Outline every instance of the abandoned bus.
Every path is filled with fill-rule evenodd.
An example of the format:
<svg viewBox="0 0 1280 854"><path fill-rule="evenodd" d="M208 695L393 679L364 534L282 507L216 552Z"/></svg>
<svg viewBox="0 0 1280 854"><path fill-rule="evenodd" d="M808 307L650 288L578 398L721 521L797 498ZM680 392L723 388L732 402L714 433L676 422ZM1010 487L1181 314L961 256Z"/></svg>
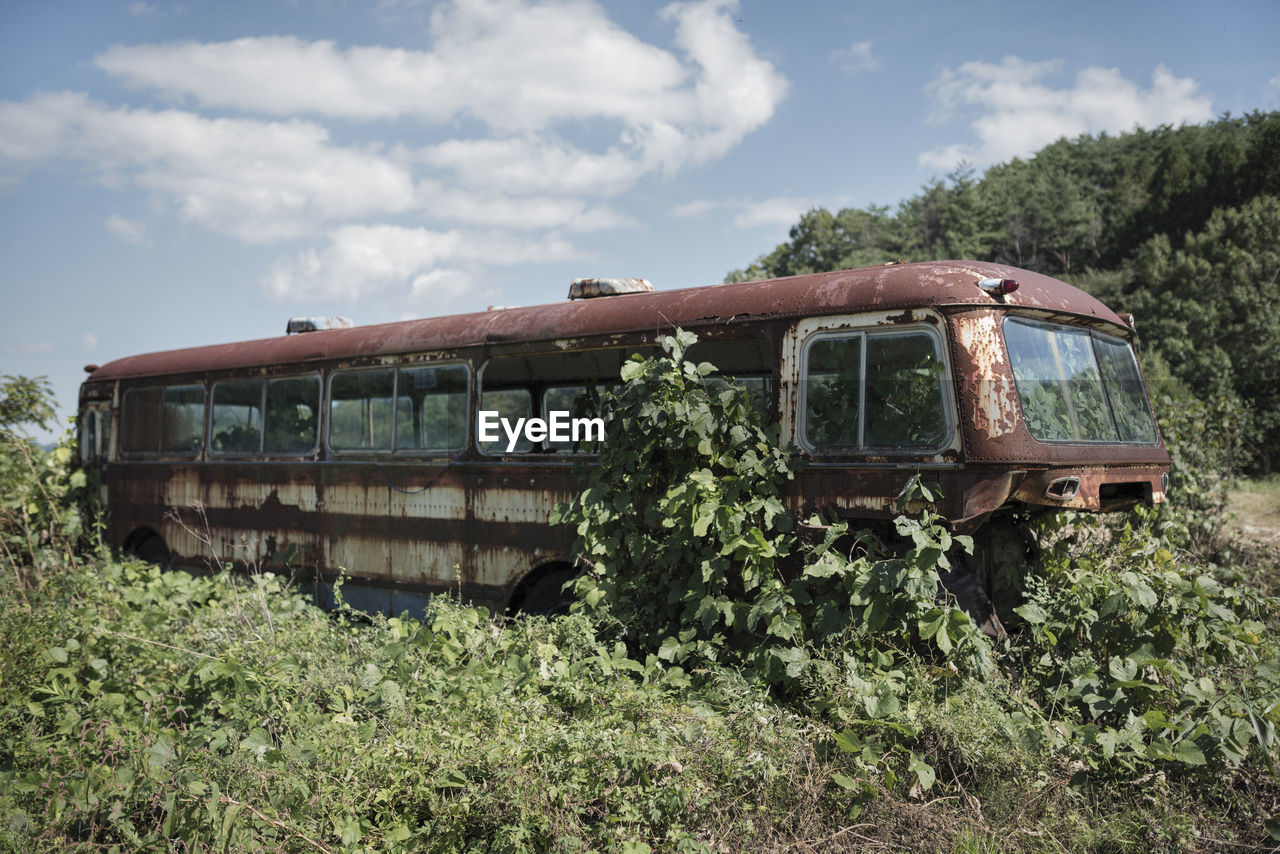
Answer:
<svg viewBox="0 0 1280 854"><path fill-rule="evenodd" d="M191 565L218 563L310 570L322 604L331 601L333 580L345 570L344 600L356 608L392 613L421 611L430 595L444 591L502 610L546 611L556 604L573 565L571 529L548 524L554 506L578 491L573 464L591 445L551 435L513 438L478 429L480 413L527 419L572 410L587 390L618 381L620 366L634 352L648 353L678 326L698 334L690 359L707 361L756 390L806 464L789 489L790 510L799 518L833 509L851 520L873 523L891 518L895 498L909 476L921 472L944 490L940 511L957 532L974 534L984 572L1021 557L1020 518L1055 508L1100 511L1164 500L1170 461L1156 427L1135 357L1133 326L1095 299L1057 279L1010 267L972 261L904 264L664 292L608 285L644 280L580 280L565 303L359 327L308 331L272 339L138 355L91 368L79 400L83 464L101 470L109 544L158 562Z"/></svg>

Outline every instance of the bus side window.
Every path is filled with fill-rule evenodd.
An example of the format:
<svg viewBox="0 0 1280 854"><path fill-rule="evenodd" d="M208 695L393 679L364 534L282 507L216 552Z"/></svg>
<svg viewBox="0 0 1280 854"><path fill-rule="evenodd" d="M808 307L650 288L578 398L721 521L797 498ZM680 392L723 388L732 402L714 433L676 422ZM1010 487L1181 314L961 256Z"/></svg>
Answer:
<svg viewBox="0 0 1280 854"><path fill-rule="evenodd" d="M98 411L91 409L85 412L82 427L81 458L83 463L90 464L98 460Z"/></svg>
<svg viewBox="0 0 1280 854"><path fill-rule="evenodd" d="M772 391L773 353L767 341L761 337L748 337L699 341L690 347L685 359L692 364L711 363L717 370L708 380L708 388L714 392L723 390L727 382L731 381L744 387L749 393L756 408L768 416L772 408Z"/></svg>
<svg viewBox="0 0 1280 854"><path fill-rule="evenodd" d="M499 389L484 391L481 397L481 411L496 412L500 423L503 418L514 428L518 420L532 417L532 397L527 389ZM497 429L498 440L478 443L482 452L488 454L498 454L507 453L510 440L503 427ZM532 443L526 438L523 429L510 453L529 453L532 449Z"/></svg>
<svg viewBox="0 0 1280 854"><path fill-rule="evenodd" d="M811 342L806 354L804 436L816 448L857 448L860 444L860 420L863 335L855 334L850 336L826 337Z"/></svg>
<svg viewBox="0 0 1280 854"><path fill-rule="evenodd" d="M885 332L875 331L840 334L823 334L810 341L805 353L803 437L814 449L935 448L945 441L949 428L945 407L944 367L937 339L927 331Z"/></svg>
<svg viewBox="0 0 1280 854"><path fill-rule="evenodd" d="M934 338L926 333L911 332L900 334L874 334L868 336L866 347L867 362L864 443L868 447L890 448L935 447L945 439L947 431L942 385L943 364Z"/></svg>
<svg viewBox="0 0 1280 854"><path fill-rule="evenodd" d="M198 454L203 444L205 391L202 385L167 387L164 392L162 412L163 432L162 451L183 454Z"/></svg>
<svg viewBox="0 0 1280 854"><path fill-rule="evenodd" d="M601 384L589 386L582 385L549 387L544 391L542 409L543 417L550 419L553 412L568 412L570 422L576 419L589 419L599 417L599 403L601 394L608 386ZM545 444L548 450L554 453L595 453L597 443L594 439L574 441L570 432L570 439L563 441L554 441L549 438Z"/></svg>
<svg viewBox="0 0 1280 854"><path fill-rule="evenodd" d="M257 453L261 450L263 382L256 380L215 383L212 395L212 414L210 430L210 450L216 453L231 454Z"/></svg>
<svg viewBox="0 0 1280 854"><path fill-rule="evenodd" d="M121 440L122 449L127 453L163 453L190 456L198 454L203 443L205 394L203 385L188 385L126 390L123 400L122 426L124 433Z"/></svg>
<svg viewBox="0 0 1280 854"><path fill-rule="evenodd" d="M311 452L317 447L320 385L318 376L268 380L266 396L265 450L269 452Z"/></svg>
<svg viewBox="0 0 1280 854"><path fill-rule="evenodd" d="M122 404L122 428L121 447L125 453L136 453L155 452L159 450L161 425L159 409L163 388L130 389L124 392Z"/></svg>
<svg viewBox="0 0 1280 854"><path fill-rule="evenodd" d="M329 444L335 451L391 451L393 434L393 403L395 388L395 369L340 371L332 376L330 388Z"/></svg>
<svg viewBox="0 0 1280 854"><path fill-rule="evenodd" d="M111 447L112 433L112 417L111 410L107 409L103 409L98 413L99 423L99 443L100 455L103 460L110 460L112 457Z"/></svg>
<svg viewBox="0 0 1280 854"><path fill-rule="evenodd" d="M532 417L535 404L539 408L536 414L546 422L552 411L569 411L572 418L591 419L604 417L598 410L598 396L589 392L590 387L599 391L618 382L622 365L634 354L654 355L655 349L646 345L588 350L573 350L494 357L485 365L480 376L481 392L481 410L493 411L506 418L514 429L516 419ZM547 452L555 453L594 452L593 448L583 443L540 441L537 448L525 439L521 430L521 437L512 453ZM499 427L499 441L482 442L478 445L483 453L505 453L509 440Z"/></svg>
<svg viewBox="0 0 1280 854"><path fill-rule="evenodd" d="M462 365L442 365L400 369L397 380L396 429L395 446L397 451L458 451L466 444L468 406L468 369Z"/></svg>

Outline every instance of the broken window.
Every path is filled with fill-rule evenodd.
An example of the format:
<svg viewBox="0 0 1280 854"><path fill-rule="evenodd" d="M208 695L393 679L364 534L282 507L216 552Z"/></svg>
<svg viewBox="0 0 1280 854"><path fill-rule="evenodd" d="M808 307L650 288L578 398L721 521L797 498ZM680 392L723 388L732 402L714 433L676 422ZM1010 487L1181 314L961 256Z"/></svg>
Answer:
<svg viewBox="0 0 1280 854"><path fill-rule="evenodd" d="M572 419L604 418L598 407L599 392L619 382L622 366L632 354L656 355L652 347L626 347L592 350L563 351L493 358L486 364L481 375L482 392L479 410L495 412L515 429L517 419L536 417L549 422L552 412L569 412L564 428L572 436ZM595 445L582 438L577 442L544 440L536 443L529 441L522 430L512 453L558 453L591 452ZM499 425L497 441L478 442L481 452L495 454L506 453L510 440Z"/></svg>

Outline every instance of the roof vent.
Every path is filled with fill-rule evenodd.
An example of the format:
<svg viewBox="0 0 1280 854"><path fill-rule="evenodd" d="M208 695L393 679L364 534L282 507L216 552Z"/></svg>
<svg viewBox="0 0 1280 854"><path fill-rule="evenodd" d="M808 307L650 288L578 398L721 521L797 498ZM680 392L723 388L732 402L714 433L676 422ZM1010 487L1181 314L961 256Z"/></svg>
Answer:
<svg viewBox="0 0 1280 854"><path fill-rule="evenodd" d="M348 318L335 316L327 317L295 317L290 319L287 325L286 334L294 334L318 331L350 328L354 327L354 323Z"/></svg>
<svg viewBox="0 0 1280 854"><path fill-rule="evenodd" d="M656 291L653 284L642 278L579 278L573 280L569 290L568 299L583 299L634 293L648 293Z"/></svg>

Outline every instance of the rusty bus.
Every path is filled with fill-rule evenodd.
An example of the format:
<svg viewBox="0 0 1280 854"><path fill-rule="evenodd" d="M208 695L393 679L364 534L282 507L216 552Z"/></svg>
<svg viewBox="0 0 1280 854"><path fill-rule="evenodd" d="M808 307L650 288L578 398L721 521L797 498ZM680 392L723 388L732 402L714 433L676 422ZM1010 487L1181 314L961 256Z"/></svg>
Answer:
<svg viewBox="0 0 1280 854"><path fill-rule="evenodd" d="M1099 511L1164 500L1170 461L1156 427L1135 358L1133 325L1089 295L1052 277L977 261L892 265L747 283L618 295L588 282L563 303L299 334L128 357L91 369L80 393L80 425L84 464L101 468L109 544L152 560L177 564L229 563L310 568L323 604L340 569L347 573L344 599L357 608L392 613L421 610L430 595L444 591L503 610L547 611L573 572L572 531L548 524L552 508L578 490L572 445L550 442L478 442L477 413L484 410L525 417L568 408L586 388L616 382L622 361L680 327L698 334L691 357L753 386L805 463L787 498L798 519L821 509L869 524L891 518L894 499L908 477L919 472L942 486L941 512L957 532L974 534L982 577L1022 554L1019 520L1035 513L1066 508Z"/></svg>

